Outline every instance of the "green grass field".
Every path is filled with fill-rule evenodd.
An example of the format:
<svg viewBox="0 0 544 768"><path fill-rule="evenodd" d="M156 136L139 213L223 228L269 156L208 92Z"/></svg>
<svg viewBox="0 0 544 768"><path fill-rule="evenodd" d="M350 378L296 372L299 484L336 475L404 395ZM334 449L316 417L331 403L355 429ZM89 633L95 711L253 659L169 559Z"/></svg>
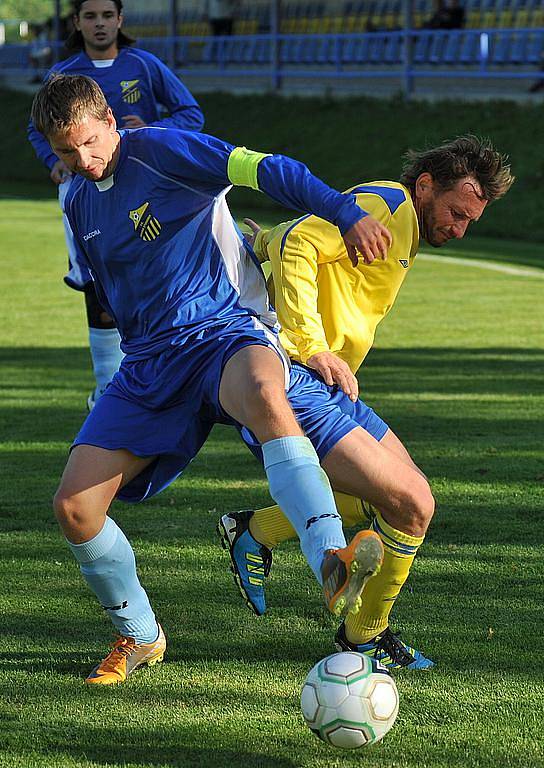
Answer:
<svg viewBox="0 0 544 768"><path fill-rule="evenodd" d="M337 752L319 742L302 723L298 695L308 669L332 650L335 621L324 611L319 591L294 542L277 551L268 589L269 613L257 620L239 600L213 530L222 511L269 503L264 474L231 430L219 428L185 476L153 501L134 507L115 504L112 513L134 544L142 578L170 641L166 663L137 673L121 688L88 690L81 681L111 640L110 626L84 584L53 520L50 502L66 459L68 446L85 415L84 404L91 382L82 298L62 285L64 250L56 202L5 200L1 206L0 398L0 586L0 767L25 768L203 766L217 768L325 768L359 766L366 768L537 768L544 765L542 631L544 616L543 546L544 536L543 451L544 361L543 270L518 275L455 262L421 259L412 272L391 316L385 321L361 377L362 393L403 439L430 479L438 501L436 519L395 610L395 627L438 662L433 672L396 674L402 704L397 724L381 745L356 754ZM466 240L446 255L539 265L542 246Z"/></svg>

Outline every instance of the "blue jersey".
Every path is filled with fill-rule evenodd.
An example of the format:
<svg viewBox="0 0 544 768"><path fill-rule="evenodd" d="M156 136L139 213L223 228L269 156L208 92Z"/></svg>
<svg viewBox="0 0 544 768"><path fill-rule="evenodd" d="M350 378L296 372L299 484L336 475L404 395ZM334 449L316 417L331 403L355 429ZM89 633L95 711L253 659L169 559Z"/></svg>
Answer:
<svg viewBox="0 0 544 768"><path fill-rule="evenodd" d="M122 350L133 359L144 359L175 345L185 343L193 334L212 333L234 319L251 315L274 327L276 318L268 304L265 282L258 263L233 222L224 197L233 183L264 191L283 205L319 215L345 231L365 215L352 196L338 193L313 176L303 164L279 155L266 155L239 148L211 136L172 129L144 128L120 132L119 158L112 177L96 183L76 175L65 201L66 215L95 283L100 301L114 319L122 337Z"/></svg>
<svg viewBox="0 0 544 768"><path fill-rule="evenodd" d="M131 114L137 115L148 125L199 131L205 122L199 106L189 91L171 71L168 67L152 54L146 51L124 46L108 67L100 66L101 62L94 61L83 51L56 65L48 73L47 77L54 73L87 75L99 84L116 119L119 127L123 127L122 117ZM28 135L38 157L50 169L58 159L51 149L45 137L29 122ZM169 116L161 118L158 104L168 110Z"/></svg>

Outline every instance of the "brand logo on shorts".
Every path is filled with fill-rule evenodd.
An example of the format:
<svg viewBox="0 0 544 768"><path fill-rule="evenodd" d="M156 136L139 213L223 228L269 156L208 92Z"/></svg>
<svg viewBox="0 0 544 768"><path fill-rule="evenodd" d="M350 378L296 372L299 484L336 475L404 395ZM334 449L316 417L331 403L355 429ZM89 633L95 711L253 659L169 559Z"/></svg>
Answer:
<svg viewBox="0 0 544 768"><path fill-rule="evenodd" d="M405 259L400 259L398 260L402 267L406 269L409 267L409 260Z"/></svg>
<svg viewBox="0 0 544 768"><path fill-rule="evenodd" d="M96 229L92 231L83 236L83 241L87 241L101 234L101 233L100 229Z"/></svg>
<svg viewBox="0 0 544 768"><path fill-rule="evenodd" d="M129 219L133 222L135 230L143 240L148 242L154 240L159 236L161 229L161 224L152 214L149 210L149 202L145 202L139 207L129 212Z"/></svg>
<svg viewBox="0 0 544 768"><path fill-rule="evenodd" d="M122 98L125 103L130 104L136 103L141 97L141 93L138 87L139 80L124 80L120 82L122 93Z"/></svg>

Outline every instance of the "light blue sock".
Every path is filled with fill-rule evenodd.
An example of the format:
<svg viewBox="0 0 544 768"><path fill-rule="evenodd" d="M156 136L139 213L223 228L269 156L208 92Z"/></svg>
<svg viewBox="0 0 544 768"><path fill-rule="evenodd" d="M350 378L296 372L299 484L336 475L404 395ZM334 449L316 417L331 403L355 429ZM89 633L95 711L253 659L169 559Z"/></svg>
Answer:
<svg viewBox="0 0 544 768"><path fill-rule="evenodd" d="M124 356L120 348L120 336L117 328L105 329L89 328L89 339L94 375L96 380L95 401L99 398L117 371Z"/></svg>
<svg viewBox="0 0 544 768"><path fill-rule="evenodd" d="M319 462L318 456L308 438L300 436L275 439L262 444L265 470L268 478L271 496L280 507L295 529L299 538L302 551L320 584L322 583L321 566L326 550L346 547L341 518L337 511L329 481Z"/></svg>
<svg viewBox="0 0 544 768"><path fill-rule="evenodd" d="M137 577L134 553L130 544L122 531L111 518L107 517L104 525L100 532L90 540L81 544L68 543L80 566L81 571L87 583L109 615L114 625L121 635L135 638L138 643L152 643L158 636L158 626L147 596Z"/></svg>

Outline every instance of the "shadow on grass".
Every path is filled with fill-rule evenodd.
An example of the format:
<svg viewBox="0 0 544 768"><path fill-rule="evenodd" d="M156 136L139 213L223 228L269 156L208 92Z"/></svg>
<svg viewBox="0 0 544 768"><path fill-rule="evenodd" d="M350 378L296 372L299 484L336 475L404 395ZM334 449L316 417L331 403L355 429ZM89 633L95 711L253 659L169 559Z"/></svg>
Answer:
<svg viewBox="0 0 544 768"><path fill-rule="evenodd" d="M544 393L542 370L544 353L534 349L425 349L374 350L364 375L365 385L405 426L415 458L426 456L425 470L440 483L439 509L428 540L445 546L536 545L543 542L542 510L541 425L532 414L530 397ZM309 663L332 650L333 623L322 608L319 590L293 542L280 548L267 590L271 614L256 620L243 605L231 581L226 554L219 549L213 530L222 511L268 503L263 471L231 430L220 426L185 476L165 493L141 506L115 504L111 513L128 534L136 550L141 578L170 636L169 656L173 661L238 659L259 663L280 659ZM21 608L4 612L3 630L23 643L30 628L49 642L72 636L76 625L78 638L98 638L91 656L100 655L109 635L109 626L85 588L57 530L49 505L65 461L69 443L81 423L88 355L81 349L0 349L2 373L1 439L15 444L1 453L6 484L0 502L0 530L6 531L6 546L0 549L0 568L16 595L21 588ZM524 595L538 592L538 579L531 573L501 574L501 562L488 559L483 571L465 576L450 569L459 567L454 552L435 556L440 575L416 571L414 605L421 599L418 615L442 616L431 624L431 635L441 636L443 620L451 633L463 636L463 606L453 592L485 614L485 606L496 605L496 617L507 616L512 627L525 627ZM514 630L501 651L501 663L515 670L522 637ZM84 674L89 664L63 654L51 657L53 669ZM470 661L476 669L494 669L494 648L484 644ZM51 608L51 595L62 595L64 607L74 602L83 609L74 617ZM22 654L2 660L26 671L35 671L35 660ZM485 399L503 395L512 402L485 403ZM455 604L455 620L440 609ZM394 399L397 393L408 395L408 404ZM538 641L537 634L527 629L531 645ZM428 404L429 393L444 396ZM51 564L57 560L61 571L54 574ZM462 657L449 660L453 670Z"/></svg>
<svg viewBox="0 0 544 768"><path fill-rule="evenodd" d="M13 748L23 742L23 753L27 753L30 761L31 756L43 760L42 765L50 765L49 760L70 759L86 765L98 765L167 766L189 768L204 768L242 765L248 768L291 768L299 764L284 757L266 755L237 745L235 734L218 734L219 726L206 718L204 723L165 723L141 727L129 722L124 712L120 723L110 712L112 725L78 725L72 721L63 725L33 725L34 749L24 742L29 733L19 733L22 727L14 723L8 739ZM168 712L163 719L168 722ZM218 746L226 743L232 746Z"/></svg>

